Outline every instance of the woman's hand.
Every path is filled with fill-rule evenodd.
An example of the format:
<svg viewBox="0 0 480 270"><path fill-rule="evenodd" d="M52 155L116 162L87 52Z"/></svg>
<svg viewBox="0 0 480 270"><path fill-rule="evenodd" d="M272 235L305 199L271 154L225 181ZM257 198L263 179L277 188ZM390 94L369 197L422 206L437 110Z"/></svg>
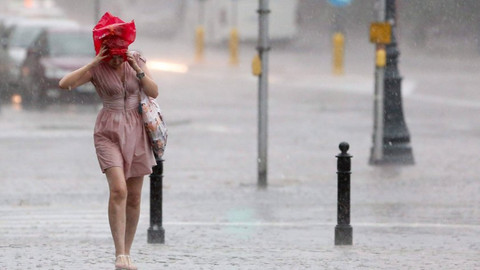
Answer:
<svg viewBox="0 0 480 270"><path fill-rule="evenodd" d="M106 54L107 50L108 49L104 46L102 46L99 52L95 57L91 63L90 65L93 67L98 66L102 60L109 56Z"/></svg>
<svg viewBox="0 0 480 270"><path fill-rule="evenodd" d="M136 60L133 56L132 52L128 51L127 54L127 60L130 65L136 72L137 73L141 72L142 70L138 64Z"/></svg>
<svg viewBox="0 0 480 270"><path fill-rule="evenodd" d="M152 78L150 72L148 68L145 64L144 59L140 57L140 61L137 62L137 61L132 52L128 51L127 54L127 60L130 65L135 71L137 74L144 71L145 75L141 78L139 78L139 81L143 90L147 96L154 98L158 97L158 87L156 83L150 78Z"/></svg>

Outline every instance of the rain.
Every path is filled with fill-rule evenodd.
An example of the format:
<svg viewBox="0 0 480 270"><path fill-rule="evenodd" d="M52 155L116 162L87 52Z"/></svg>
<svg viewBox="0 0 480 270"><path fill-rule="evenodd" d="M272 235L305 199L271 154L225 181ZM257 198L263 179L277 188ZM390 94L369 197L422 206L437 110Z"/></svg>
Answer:
<svg viewBox="0 0 480 270"><path fill-rule="evenodd" d="M140 269L480 269L480 188L477 146L480 136L480 76L480 1L474 0L159 0L0 0L0 269L114 269L115 253L108 218L109 185L97 161L93 132L104 103L91 82L67 91L58 87L61 77L91 62L95 55L91 31L106 11L136 25L136 40L127 49L141 53L159 90L157 100L168 128L168 141L162 161L162 172L144 176L140 218L131 254ZM161 229L162 243L151 241L151 232ZM346 233L351 240L338 245L337 232ZM343 159L347 153L338 146L343 142L348 143L348 162ZM154 193L160 201L150 202ZM347 177L348 189L341 187Z"/></svg>

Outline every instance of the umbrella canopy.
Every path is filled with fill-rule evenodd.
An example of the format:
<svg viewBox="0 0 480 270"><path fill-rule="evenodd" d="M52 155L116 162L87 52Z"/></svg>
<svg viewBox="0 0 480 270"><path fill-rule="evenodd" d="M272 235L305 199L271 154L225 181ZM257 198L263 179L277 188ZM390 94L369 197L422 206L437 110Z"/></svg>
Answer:
<svg viewBox="0 0 480 270"><path fill-rule="evenodd" d="M104 60L108 61L112 56L117 55L122 55L126 60L126 53L130 44L133 43L136 37L136 29L134 21L129 22L125 22L119 18L110 14L108 11L102 17L97 24L93 29L93 40L95 49L97 56L103 44L107 47L109 56Z"/></svg>

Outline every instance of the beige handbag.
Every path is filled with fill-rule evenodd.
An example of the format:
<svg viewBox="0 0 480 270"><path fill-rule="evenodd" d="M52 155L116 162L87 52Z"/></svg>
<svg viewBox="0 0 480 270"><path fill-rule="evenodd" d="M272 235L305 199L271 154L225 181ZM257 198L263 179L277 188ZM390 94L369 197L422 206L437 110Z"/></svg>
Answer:
<svg viewBox="0 0 480 270"><path fill-rule="evenodd" d="M149 97L145 94L143 90L140 90L140 100L139 111L142 116L144 123L145 128L150 140L151 145L154 153L159 158L163 156L166 144L167 143L168 131L167 127L163 118L161 110L159 105L154 98Z"/></svg>

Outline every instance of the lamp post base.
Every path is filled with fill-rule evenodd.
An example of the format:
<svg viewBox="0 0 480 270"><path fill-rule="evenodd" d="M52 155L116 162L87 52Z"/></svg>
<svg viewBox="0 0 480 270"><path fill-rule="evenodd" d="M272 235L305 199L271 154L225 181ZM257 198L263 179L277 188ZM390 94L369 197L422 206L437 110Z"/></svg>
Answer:
<svg viewBox="0 0 480 270"><path fill-rule="evenodd" d="M390 164L395 165L414 165L413 151L410 145L389 145L383 147L383 155L381 159L376 159L374 153L374 147L371 148L371 153L370 157L369 164L374 165L386 165Z"/></svg>

